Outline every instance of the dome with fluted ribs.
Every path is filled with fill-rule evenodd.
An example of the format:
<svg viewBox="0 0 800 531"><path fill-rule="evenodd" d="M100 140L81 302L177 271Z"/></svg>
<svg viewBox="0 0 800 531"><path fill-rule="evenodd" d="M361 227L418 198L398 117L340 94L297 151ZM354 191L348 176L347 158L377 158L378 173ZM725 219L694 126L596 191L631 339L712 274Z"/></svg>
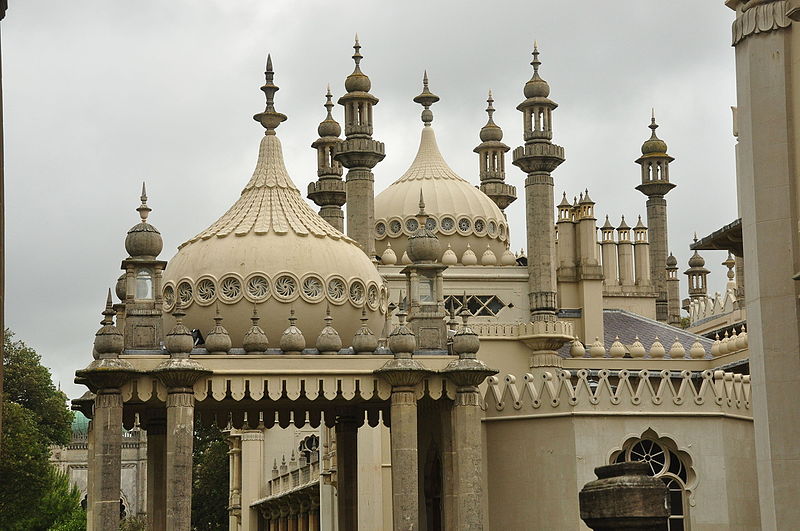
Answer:
<svg viewBox="0 0 800 531"><path fill-rule="evenodd" d="M402 256L407 249L408 239L419 228L416 217L421 190L425 203L425 211L429 215L427 226L440 239L442 253L449 248L457 256L462 256L469 245L474 249L485 250L488 244L495 256L502 256L508 246L509 234L506 220L498 206L482 191L456 174L447 164L440 153L433 128L424 126L418 152L408 171L375 198L375 229L377 254L380 255L390 242L397 256Z"/></svg>
<svg viewBox="0 0 800 531"><path fill-rule="evenodd" d="M167 314L179 303L187 314L183 322L189 329L198 328L205 334L213 327L214 307L218 304L234 347L241 347L244 335L249 328L253 305L257 303L260 315L275 316L261 324L269 340L270 347L277 347L291 306L295 309L300 327L313 337L318 333L328 305L343 337L352 337L360 326L361 310L365 308L369 327L380 330L383 326L386 298L385 285L375 266L355 242L332 227L307 204L290 178L284 164L281 143L276 135L269 133L262 138L255 171L234 205L213 224L181 245L164 272L164 301ZM165 327L170 330L172 318L166 315Z"/></svg>

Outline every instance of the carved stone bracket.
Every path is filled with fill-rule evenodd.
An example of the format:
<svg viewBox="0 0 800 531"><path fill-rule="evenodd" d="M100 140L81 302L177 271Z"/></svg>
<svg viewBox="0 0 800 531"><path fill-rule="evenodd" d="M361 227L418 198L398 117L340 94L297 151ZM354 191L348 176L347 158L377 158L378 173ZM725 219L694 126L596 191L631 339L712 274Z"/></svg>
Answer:
<svg viewBox="0 0 800 531"><path fill-rule="evenodd" d="M732 29L732 45L736 45L744 39L751 35L773 31L785 28L791 25L792 21L787 14L790 10L793 14L798 10L794 2L790 3L784 0L772 1L774 2L756 4L742 11L733 22Z"/></svg>

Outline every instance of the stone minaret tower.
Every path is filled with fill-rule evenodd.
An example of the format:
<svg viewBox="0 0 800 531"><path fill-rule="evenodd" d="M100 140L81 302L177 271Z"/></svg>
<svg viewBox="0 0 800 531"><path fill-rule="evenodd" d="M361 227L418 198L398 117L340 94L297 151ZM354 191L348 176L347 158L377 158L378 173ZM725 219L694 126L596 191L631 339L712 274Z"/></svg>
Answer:
<svg viewBox="0 0 800 531"><path fill-rule="evenodd" d="M340 143L341 126L336 122L331 113L333 106L331 90L328 86L325 105L327 112L327 117L318 125L318 133L320 137L310 145L317 151L318 181L310 183L308 189L308 197L320 207L320 216L340 232L344 232L344 219L341 207L345 204L346 198L345 186L342 177L343 172L341 164L333 157L334 147Z"/></svg>
<svg viewBox="0 0 800 531"><path fill-rule="evenodd" d="M689 268L683 273L688 276L689 284L689 295L692 300L699 299L707 299L707 276L710 271L704 267L705 261L703 257L696 251L695 251L688 261Z"/></svg>
<svg viewBox="0 0 800 531"><path fill-rule="evenodd" d="M479 162L480 189L495 202L503 213L507 206L517 199L516 188L505 183L505 153L511 149L502 142L503 132L501 128L493 122L493 115L494 111L492 94L490 90L487 101L488 105L486 111L488 115L488 120L486 124L480 131L481 143L473 151L478 154Z"/></svg>
<svg viewBox="0 0 800 531"><path fill-rule="evenodd" d="M125 241L125 247L129 257L122 261L121 266L125 273L118 282L117 292L124 304L124 314L122 319L125 349L139 349L158 348L163 339L162 316L162 274L167 262L157 259L163 248L163 240L158 230L148 222L147 218L152 209L147 204L147 193L143 182L140 206L136 209L139 213L141 220L128 231Z"/></svg>
<svg viewBox="0 0 800 531"><path fill-rule="evenodd" d="M355 63L354 71L345 80L346 93L337 101L345 109L345 140L336 145L334 151L334 159L348 169L345 180L347 211L347 235L359 243L367 255L373 258L375 254L374 227L374 176L371 169L385 157L384 143L372 139L373 127L373 107L380 100L369 93L371 81L360 69L361 54L359 41L356 35L353 58Z"/></svg>
<svg viewBox="0 0 800 531"><path fill-rule="evenodd" d="M680 281L678 277L678 261L671 252L666 261L666 265L667 279L666 279L668 294L668 323L680 325Z"/></svg>
<svg viewBox="0 0 800 531"><path fill-rule="evenodd" d="M565 160L563 148L552 143L552 111L557 107L556 103L548 98L550 91L548 83L539 76L539 49L534 45L532 66L534 70L533 76L524 87L525 100L516 108L523 113L525 145L514 149L512 163L528 174L525 182L527 243L529 282L529 301L532 320L554 320L557 308L556 291L553 179L550 173Z"/></svg>
<svg viewBox="0 0 800 531"><path fill-rule="evenodd" d="M667 206L665 196L675 185L669 181L669 163L675 159L667 154L667 144L656 136L657 124L653 113L649 127L652 132L650 138L644 142L641 149L643 155L635 161L641 166L641 184L635 188L648 197L646 204L647 210L647 222L649 229L650 275L657 294L656 305L656 314L657 320L664 322L668 321L668 292L666 284L666 262L668 251Z"/></svg>

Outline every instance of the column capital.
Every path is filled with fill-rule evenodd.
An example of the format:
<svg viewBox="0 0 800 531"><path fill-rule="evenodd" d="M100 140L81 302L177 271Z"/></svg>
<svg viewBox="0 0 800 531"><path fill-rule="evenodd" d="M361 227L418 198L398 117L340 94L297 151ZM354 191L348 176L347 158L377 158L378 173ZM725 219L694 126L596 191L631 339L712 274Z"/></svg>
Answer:
<svg viewBox="0 0 800 531"><path fill-rule="evenodd" d="M789 27L793 20L800 20L800 3L795 0L741 0L733 1L729 0L726 4L737 11L737 15L732 25L732 45L735 46L752 35L780 30Z"/></svg>
<svg viewBox="0 0 800 531"><path fill-rule="evenodd" d="M412 358L397 358L390 360L379 369L373 372L393 386L393 393L395 388L412 388L422 381L425 376L434 372L426 368L418 361Z"/></svg>
<svg viewBox="0 0 800 531"><path fill-rule="evenodd" d="M163 384L169 388L184 388L191 389L197 380L213 373L191 358L170 358L157 366L157 367L150 372L159 379Z"/></svg>

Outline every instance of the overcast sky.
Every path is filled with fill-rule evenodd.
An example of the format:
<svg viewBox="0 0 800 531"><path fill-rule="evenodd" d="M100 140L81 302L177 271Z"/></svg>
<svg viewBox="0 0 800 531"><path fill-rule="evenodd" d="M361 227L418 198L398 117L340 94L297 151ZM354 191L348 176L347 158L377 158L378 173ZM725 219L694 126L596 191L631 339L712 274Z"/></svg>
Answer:
<svg viewBox="0 0 800 531"><path fill-rule="evenodd" d="M375 138L385 142L387 157L375 168L377 193L401 175L415 156L421 124L413 97L419 93L423 68L429 71L431 90L442 98L433 108L438 141L447 161L456 172L477 185L477 156L472 152L485 119L486 91L493 88L497 123L505 130L504 142L513 147L522 144L521 115L514 107L523 100L522 87L531 76L530 54L534 38L540 43L543 76L551 85L551 98L560 104L554 115L554 142L565 147L567 160L554 174L556 194L576 195L588 186L601 224L606 213L616 225L622 213L630 223L645 212L645 197L634 189L640 178L635 160L646 137L651 107L655 107L660 137L667 141L672 157L671 180L679 186L668 195L670 247L685 270L692 234L704 235L737 218L730 105L735 105L734 55L729 41L733 13L719 0L619 0L612 2L545 1L331 2L256 0L106 2L25 0L12 1L2 28L5 122L7 253L6 323L19 337L35 348L71 397L85 390L72 384L73 371L88 364L107 288L119 277L125 232L136 222L140 182L147 180L152 221L164 237L163 259L171 259L178 244L210 224L232 204L251 175L263 129L251 117L265 106L261 86L266 54L271 51L279 87L275 107L290 117L279 129L289 173L302 191L316 175L315 154L310 147L323 114L325 85L329 82L337 99L352 68L352 34L360 33L364 70L372 79L372 93L381 100L374 112ZM507 181L517 186L521 199L508 208L514 250L524 247L523 175L507 158ZM705 252L713 290L724 290L724 253Z"/></svg>

